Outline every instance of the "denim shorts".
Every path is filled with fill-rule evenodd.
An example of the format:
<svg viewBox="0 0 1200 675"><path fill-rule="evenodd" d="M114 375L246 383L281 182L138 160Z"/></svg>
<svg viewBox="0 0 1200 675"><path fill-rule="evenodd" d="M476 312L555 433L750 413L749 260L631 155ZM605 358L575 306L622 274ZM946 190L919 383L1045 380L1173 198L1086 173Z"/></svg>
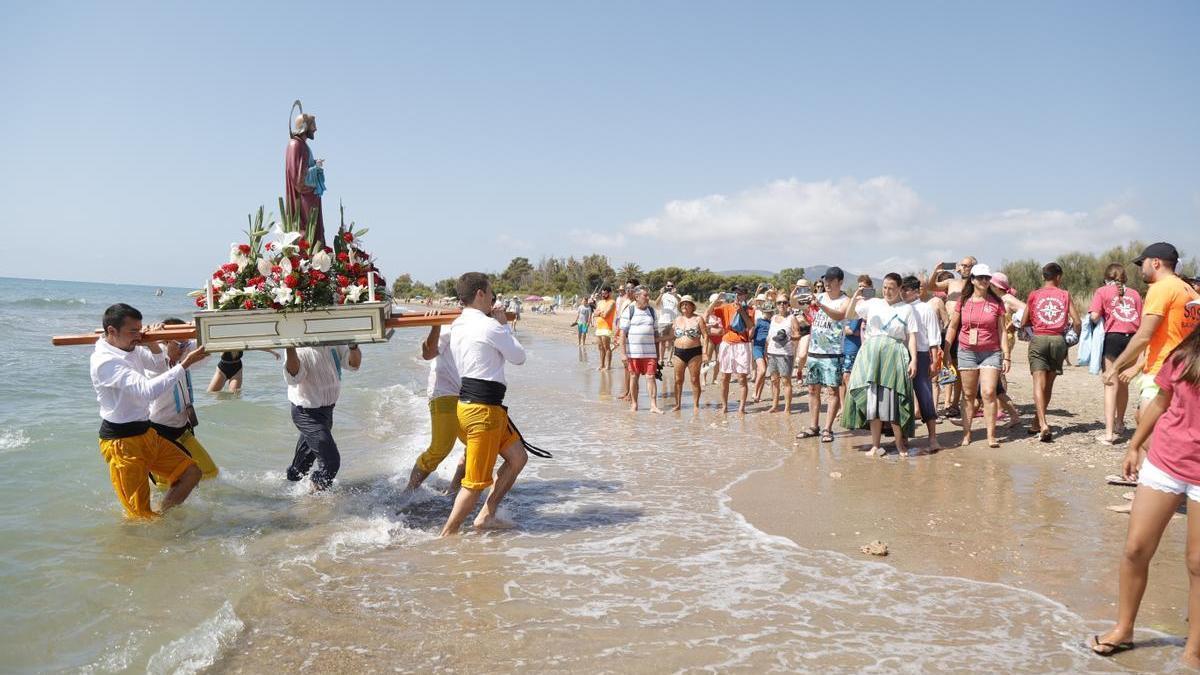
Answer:
<svg viewBox="0 0 1200 675"><path fill-rule="evenodd" d="M989 350L975 351L959 347L958 353L958 371L988 368L1002 370L1003 366L1003 352L999 350Z"/></svg>

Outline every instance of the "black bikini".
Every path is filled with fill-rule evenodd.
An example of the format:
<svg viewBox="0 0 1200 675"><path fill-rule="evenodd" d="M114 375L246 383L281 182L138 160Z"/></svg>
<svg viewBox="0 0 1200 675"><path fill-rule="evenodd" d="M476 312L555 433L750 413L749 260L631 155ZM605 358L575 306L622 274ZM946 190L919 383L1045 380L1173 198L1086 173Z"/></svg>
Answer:
<svg viewBox="0 0 1200 675"><path fill-rule="evenodd" d="M238 351L228 352L223 352L217 365L218 370L228 379L232 379L236 375L242 370L242 352Z"/></svg>
<svg viewBox="0 0 1200 675"><path fill-rule="evenodd" d="M696 347L684 348L674 347L674 356L682 361L686 365L693 359L702 356L702 346L694 346Z"/></svg>

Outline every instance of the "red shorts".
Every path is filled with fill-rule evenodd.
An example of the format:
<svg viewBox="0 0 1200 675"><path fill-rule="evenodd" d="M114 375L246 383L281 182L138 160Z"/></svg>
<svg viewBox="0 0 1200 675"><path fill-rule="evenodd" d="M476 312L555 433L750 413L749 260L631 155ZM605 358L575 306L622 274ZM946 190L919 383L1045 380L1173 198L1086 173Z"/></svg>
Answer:
<svg viewBox="0 0 1200 675"><path fill-rule="evenodd" d="M652 357L647 358L631 358L627 359L627 368L629 372L652 377L656 374L657 368L657 360Z"/></svg>

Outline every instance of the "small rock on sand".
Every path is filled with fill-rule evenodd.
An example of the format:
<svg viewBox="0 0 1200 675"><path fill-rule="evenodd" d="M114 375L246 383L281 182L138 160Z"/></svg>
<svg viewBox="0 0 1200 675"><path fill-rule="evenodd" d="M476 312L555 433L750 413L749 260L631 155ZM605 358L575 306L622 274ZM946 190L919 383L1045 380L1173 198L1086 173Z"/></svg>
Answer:
<svg viewBox="0 0 1200 675"><path fill-rule="evenodd" d="M832 471L834 472L830 472L829 477L834 479L838 479L842 477L843 473L836 471Z"/></svg>
<svg viewBox="0 0 1200 675"><path fill-rule="evenodd" d="M887 556L889 552L888 545L884 542L876 540L869 543L861 547L860 551L866 554L877 556Z"/></svg>

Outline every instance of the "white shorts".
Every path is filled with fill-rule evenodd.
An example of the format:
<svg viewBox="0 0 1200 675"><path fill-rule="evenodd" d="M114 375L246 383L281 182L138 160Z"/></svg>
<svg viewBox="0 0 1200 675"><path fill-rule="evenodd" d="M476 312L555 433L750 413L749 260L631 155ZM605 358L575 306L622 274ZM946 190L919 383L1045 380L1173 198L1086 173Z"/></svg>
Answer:
<svg viewBox="0 0 1200 675"><path fill-rule="evenodd" d="M733 343L722 341L719 348L718 357L721 374L728 374L748 375L752 368L751 344L747 342Z"/></svg>
<svg viewBox="0 0 1200 675"><path fill-rule="evenodd" d="M1147 458L1143 462L1139 470L1138 483L1156 490L1177 495L1186 494L1188 499L1200 502L1200 485L1195 485L1177 479L1156 466Z"/></svg>

